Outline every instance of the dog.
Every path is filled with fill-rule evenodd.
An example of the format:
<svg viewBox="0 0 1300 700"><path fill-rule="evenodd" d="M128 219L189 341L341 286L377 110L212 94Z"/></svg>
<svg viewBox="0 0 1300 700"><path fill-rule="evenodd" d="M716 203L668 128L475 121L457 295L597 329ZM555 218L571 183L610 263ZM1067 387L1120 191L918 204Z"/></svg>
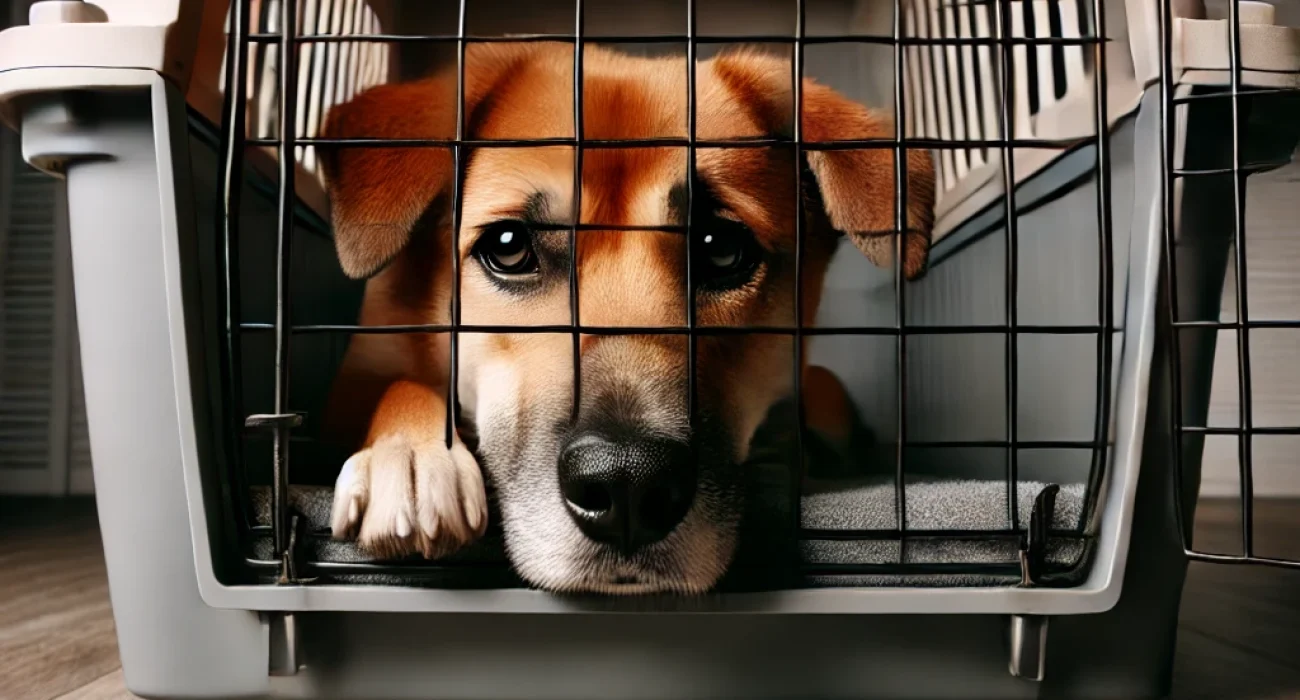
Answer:
<svg viewBox="0 0 1300 700"><path fill-rule="evenodd" d="M328 432L357 450L337 476L331 530L378 557L444 556L476 540L488 524L490 486L499 509L508 557L520 576L534 586L557 592L623 594L706 592L723 576L736 551L748 446L770 408L793 391L794 333L744 334L708 331L720 327L794 327L797 190L805 200L801 318L811 325L820 302L824 272L842 235L878 265L892 267L897 247L908 280L924 274L933 218L934 172L928 151L907 151L906 234L897 242L892 121L810 79L801 83L804 142L878 139L875 149L806 149L797 169L791 139L795 134L791 59L750 49L723 53L695 64L697 140L769 140L761 147L699 146L689 184L686 60L635 57L591 45L583 50L582 136L587 140L641 139L640 147L583 146L580 204L573 202L575 154L571 143L520 145L521 140L574 139L573 46L538 42L473 44L465 48L462 79L453 68L416 81L375 87L330 110L325 137L452 140L456 134L458 80L463 81L464 168L459 178L452 150L446 146L321 148L338 255L344 273L366 281L360 325L450 325L453 283L459 267L461 324L480 327L569 326L572 295L584 333L459 332L457 406L447 406L451 343L447 332L355 335L331 392ZM688 401L687 256L691 258L697 328L695 406ZM570 290L570 235L576 235L577 295ZM444 438L448 410L455 410L457 435L449 448ZM807 385L843 389L810 367ZM824 403L805 391L810 421ZM507 146L482 145L485 140L514 140ZM570 234L576 208L582 228ZM661 148L650 139L679 139Z"/></svg>

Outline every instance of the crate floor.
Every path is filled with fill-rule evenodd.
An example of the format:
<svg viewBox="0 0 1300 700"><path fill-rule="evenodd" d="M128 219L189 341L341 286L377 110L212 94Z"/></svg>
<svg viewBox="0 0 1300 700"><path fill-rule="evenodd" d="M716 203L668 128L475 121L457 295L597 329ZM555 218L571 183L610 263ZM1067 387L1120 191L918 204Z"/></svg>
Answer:
<svg viewBox="0 0 1300 700"><path fill-rule="evenodd" d="M991 538L964 534L1009 532L1006 482L986 480L914 480L905 488L909 531L922 533L908 539L905 549L891 532L897 528L896 494L892 479L859 479L820 483L806 492L802 500L802 527L836 534L853 531L873 534L860 540L837 536L805 540L799 543L799 560L810 574L800 579L807 586L969 586L1012 585L1018 582L1018 543L1014 537ZM458 587L455 571L433 570L418 558L395 562L377 562L351 542L331 539L329 529L333 489L319 486L290 486L288 500L290 511L300 516L303 538L298 557L305 562L388 564L383 572L317 573L332 582ZM435 563L447 567L482 568L507 566L500 531L492 530L476 544ZM1061 485L1050 527L1059 531L1079 531L1084 505L1084 484ZM268 529L271 519L271 491L264 487L252 489L252 517L261 530L253 542L253 557L265 561L276 559ZM1054 537L1048 540L1046 559L1051 571L1064 572L1074 568L1086 554L1082 538ZM780 502L751 516L768 521L757 524L762 530L742 531L741 542L762 552L768 540L746 543L746 536L761 538L791 521L781 496L771 500ZM1017 504L1022 531L1027 527L1035 499L1047 485L1035 482L1019 482Z"/></svg>
<svg viewBox="0 0 1300 700"><path fill-rule="evenodd" d="M0 660L0 696L8 700L128 700L134 697L123 688L94 504L92 500L0 499ZM1181 700L1275 700L1300 698L1300 657L1293 653L1300 645L1300 571L1192 564L1182 603L1172 697ZM1300 555L1300 501L1261 500L1255 509L1258 543L1277 556ZM1197 543L1212 550L1230 551L1236 542L1240 516L1233 501L1203 502L1198 512Z"/></svg>

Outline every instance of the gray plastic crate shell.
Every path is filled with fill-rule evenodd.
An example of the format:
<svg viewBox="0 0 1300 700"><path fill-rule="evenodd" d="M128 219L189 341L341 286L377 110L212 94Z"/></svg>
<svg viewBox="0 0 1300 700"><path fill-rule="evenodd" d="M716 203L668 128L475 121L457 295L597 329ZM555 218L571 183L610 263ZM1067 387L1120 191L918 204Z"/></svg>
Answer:
<svg viewBox="0 0 1300 700"><path fill-rule="evenodd" d="M1151 372L1157 344L1157 280L1162 242L1158 88L1149 89L1138 110L1111 130L1116 314L1112 448L1096 520L1097 546L1087 580L1074 589L829 589L722 595L674 602L582 604L530 590L449 591L357 586L232 586L221 584L213 566L212 537L222 526L206 411L217 384L211 280L198 280L200 241L214 241L215 206L217 155L189 135L183 97L157 73L117 70L113 83L140 87L34 97L23 114L25 156L67 176L76 296L98 501L112 600L127 685L143 697L513 698L898 697L1146 697L1166 692L1185 560L1172 515L1166 372ZM1022 270L1044 270L1021 278L1021 323L1096 323L1096 227L1095 154L1090 147L1069 154L1019 189ZM909 290L909 312L928 323L989 322L942 300L984 300L1001 309L1001 284L1002 239L977 219L935 251L971 239ZM1036 685L1007 673L1006 625L1008 614L1051 615L1046 680ZM1092 416L1095 357L1072 385L1021 388L1021 409ZM296 611L304 669L288 678L269 676L271 611ZM1180 260L1182 275L1222 281L1223 259ZM1207 381L1210 349L1187 374ZM306 255L332 256L324 238ZM1060 279L1094 283L1091 295ZM960 363L963 357L952 353L926 361ZM978 404L947 409L979 412ZM1095 348L1095 336L1077 338Z"/></svg>

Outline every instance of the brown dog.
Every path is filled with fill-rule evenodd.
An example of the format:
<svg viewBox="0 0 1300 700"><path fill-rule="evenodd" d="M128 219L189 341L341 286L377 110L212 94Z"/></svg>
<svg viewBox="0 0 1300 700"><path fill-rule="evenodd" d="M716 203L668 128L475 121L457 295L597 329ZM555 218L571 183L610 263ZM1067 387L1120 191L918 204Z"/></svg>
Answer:
<svg viewBox="0 0 1300 700"><path fill-rule="evenodd" d="M579 322L594 331L580 336L580 405L573 411L573 340L569 333L515 334L462 332L459 341L459 422L478 435L476 456L459 441L449 451L443 440L451 344L446 333L356 335L330 401L334 434L360 448L339 474L332 529L379 556L444 555L476 539L488 522L484 475L497 492L509 556L521 576L544 589L617 593L707 591L731 562L742 505L740 469L755 431L771 407L792 391L793 336L704 333L697 339L697 419L693 433L688 421L685 265L692 255L698 326L794 326L796 186L806 197L803 318L811 325L837 235L845 234L877 264L892 266L895 224L894 156L890 148L806 151L807 183L797 183L793 147L697 148L693 211L687 211L685 147L584 147L577 255ZM570 325L569 226L573 219L574 151L570 145L476 147L467 152L459 236L462 324L485 326ZM334 148L325 158L338 252L347 275L369 278L360 322L365 326L450 323L453 156L448 148ZM572 46L533 43L470 45L465 58L464 134L475 140L574 138ZM687 137L685 62L680 58L638 59L589 46L584 52L584 137L589 140ZM754 52L736 52L697 63L697 139L712 141L793 136L791 61ZM420 81L378 87L331 111L326 136L440 140L454 138L456 74L450 71ZM890 121L812 81L803 82L803 139L812 142L893 138ZM909 279L923 271L932 219L933 173L928 153L910 152L908 160L908 228L904 268ZM597 329L674 327L680 332L622 335ZM628 231L628 226L681 227L691 217L690 246L680 231Z"/></svg>

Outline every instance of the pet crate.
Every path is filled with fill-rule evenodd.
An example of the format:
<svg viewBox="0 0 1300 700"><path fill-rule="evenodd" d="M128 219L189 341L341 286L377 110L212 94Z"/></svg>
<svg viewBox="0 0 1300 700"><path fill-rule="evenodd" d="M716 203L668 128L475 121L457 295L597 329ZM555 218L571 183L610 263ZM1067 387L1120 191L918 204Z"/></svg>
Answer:
<svg viewBox="0 0 1300 700"><path fill-rule="evenodd" d="M1245 345L1253 327L1242 292L1235 321L1219 321L1217 305L1228 265L1244 290L1243 178L1289 159L1296 138L1294 92L1300 77L1300 32L1277 24L1269 4L1240 0L1216 18L1197 0L777 0L744 3L733 0L401 3L390 0L103 0L35 3L29 25L0 33L0 117L20 131L27 161L67 181L77 314L99 510L126 683L142 697L903 697L1158 696L1166 691L1195 490L1216 329L1231 328ZM790 148L929 148L936 170L936 224L927 275L911 283L850 253L833 258L820 315L778 332L808 342L808 359L833 371L850 391L862 432L853 473L801 487L793 469L825 458L796 428L797 452L758 452L755 474L772 476L770 520L738 554L736 569L776 575L695 598L585 598L531 591L512 576L495 537L445 562L376 561L327 536L329 488L343 458L318 444L318 413L349 334L371 332L354 326L361 288L338 271L316 150L331 146L318 132L327 110L367 87L463 60L465 45L482 40L612 44L630 54L674 51L701 59L727 44L761 44L787 51L793 69L893 115L897 137L864 143L783 143ZM1249 366L1242 362L1243 507L1251 510ZM1241 562L1295 566L1253 553L1247 516ZM399 332L474 332L457 324L449 328L389 328ZM660 145L695 149L695 133ZM457 149L473 140L407 144ZM554 332L597 332L576 323Z"/></svg>

